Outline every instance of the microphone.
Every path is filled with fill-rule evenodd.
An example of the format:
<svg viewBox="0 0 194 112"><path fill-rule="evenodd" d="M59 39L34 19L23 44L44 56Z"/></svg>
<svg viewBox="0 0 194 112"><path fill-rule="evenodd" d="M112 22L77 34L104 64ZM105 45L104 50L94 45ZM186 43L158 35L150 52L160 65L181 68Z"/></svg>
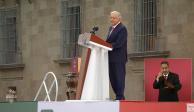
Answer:
<svg viewBox="0 0 194 112"><path fill-rule="evenodd" d="M96 26L95 26L91 29L93 30L89 32L95 35L95 32L98 31L99 28Z"/></svg>

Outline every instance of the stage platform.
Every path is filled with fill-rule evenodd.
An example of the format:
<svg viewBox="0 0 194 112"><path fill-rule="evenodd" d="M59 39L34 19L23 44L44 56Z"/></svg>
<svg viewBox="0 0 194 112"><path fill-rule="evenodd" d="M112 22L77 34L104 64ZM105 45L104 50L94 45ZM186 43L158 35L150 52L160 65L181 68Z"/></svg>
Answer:
<svg viewBox="0 0 194 112"><path fill-rule="evenodd" d="M43 101L37 102L13 102L15 103L1 102L0 105L0 112L194 112L194 103L188 102L154 102L134 101L90 101L70 100L70 101L50 102L41 102Z"/></svg>

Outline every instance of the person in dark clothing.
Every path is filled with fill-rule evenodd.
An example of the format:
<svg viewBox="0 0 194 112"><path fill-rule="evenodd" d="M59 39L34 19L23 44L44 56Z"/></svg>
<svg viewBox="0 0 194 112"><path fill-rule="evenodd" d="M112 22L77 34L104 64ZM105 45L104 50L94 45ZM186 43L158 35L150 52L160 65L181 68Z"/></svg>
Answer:
<svg viewBox="0 0 194 112"><path fill-rule="evenodd" d="M125 67L127 60L127 29L121 21L121 14L117 11L112 11L110 14L110 19L111 25L109 29L106 42L110 43L112 45L113 49L113 50L108 52L109 62L109 74L110 80L113 90L116 95L116 99L114 100L125 100L124 91L125 87L125 83L126 67Z"/></svg>
<svg viewBox="0 0 194 112"><path fill-rule="evenodd" d="M166 61L162 61L161 64L161 72L159 72L155 79L153 83L153 88L155 89L159 89L159 92L158 101L179 101L178 94L178 92L181 88L181 83L180 83L178 74L170 72L169 67L169 63Z"/></svg>

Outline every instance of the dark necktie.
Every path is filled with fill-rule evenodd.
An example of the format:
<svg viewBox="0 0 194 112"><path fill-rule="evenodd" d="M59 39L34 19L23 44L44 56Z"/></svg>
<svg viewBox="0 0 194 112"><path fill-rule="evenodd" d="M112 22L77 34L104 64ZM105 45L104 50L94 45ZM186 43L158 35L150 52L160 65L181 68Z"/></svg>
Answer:
<svg viewBox="0 0 194 112"><path fill-rule="evenodd" d="M164 75L165 80L167 80L167 75Z"/></svg>

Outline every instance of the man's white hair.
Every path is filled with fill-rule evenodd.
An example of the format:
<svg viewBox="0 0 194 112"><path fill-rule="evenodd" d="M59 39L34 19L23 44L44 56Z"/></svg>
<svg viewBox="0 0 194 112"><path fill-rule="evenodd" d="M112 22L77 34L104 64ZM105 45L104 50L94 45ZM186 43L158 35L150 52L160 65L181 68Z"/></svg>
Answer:
<svg viewBox="0 0 194 112"><path fill-rule="evenodd" d="M121 13L117 11L113 11L109 14L117 16L120 20L121 18Z"/></svg>

